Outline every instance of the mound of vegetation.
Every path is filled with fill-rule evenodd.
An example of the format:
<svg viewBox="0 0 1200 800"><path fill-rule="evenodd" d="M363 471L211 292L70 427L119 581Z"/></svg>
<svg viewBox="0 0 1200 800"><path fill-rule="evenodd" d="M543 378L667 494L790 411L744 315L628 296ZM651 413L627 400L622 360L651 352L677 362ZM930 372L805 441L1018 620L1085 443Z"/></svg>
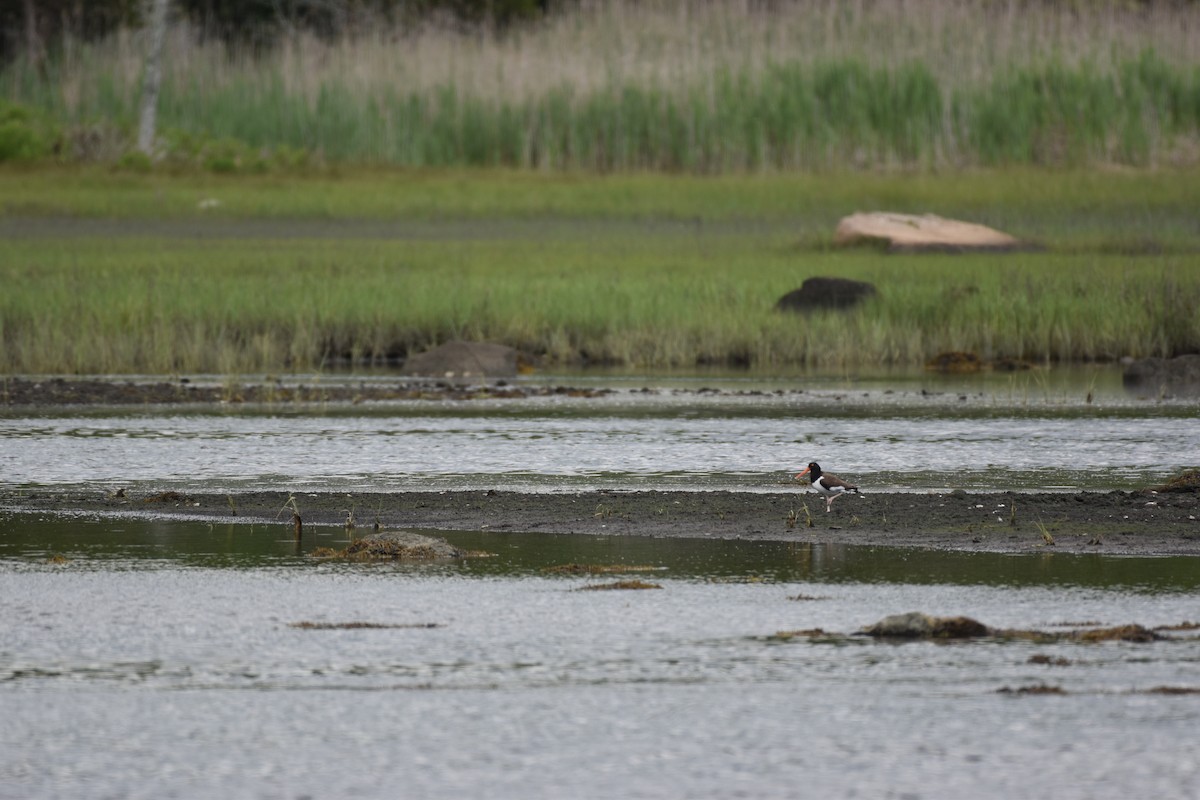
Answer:
<svg viewBox="0 0 1200 800"><path fill-rule="evenodd" d="M455 547L444 540L408 532L383 532L355 540L346 549L318 548L311 553L315 558L357 561L384 561L425 562L449 560L467 557L468 553Z"/></svg>
<svg viewBox="0 0 1200 800"><path fill-rule="evenodd" d="M1200 468L1190 468L1184 470L1170 479L1164 484L1156 488L1157 491L1164 492L1200 492Z"/></svg>

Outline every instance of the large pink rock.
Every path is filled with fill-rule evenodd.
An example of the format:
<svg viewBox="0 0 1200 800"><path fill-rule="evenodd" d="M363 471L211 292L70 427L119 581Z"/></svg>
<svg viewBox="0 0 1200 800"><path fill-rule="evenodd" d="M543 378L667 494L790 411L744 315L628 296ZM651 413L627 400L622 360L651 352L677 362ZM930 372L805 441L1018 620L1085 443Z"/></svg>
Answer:
<svg viewBox="0 0 1200 800"><path fill-rule="evenodd" d="M835 244L846 245L879 242L886 243L890 251L941 250L954 252L980 250L1010 250L1022 248L1024 243L1014 237L983 225L945 218L931 214L916 215L887 212L854 213L838 223L834 238Z"/></svg>

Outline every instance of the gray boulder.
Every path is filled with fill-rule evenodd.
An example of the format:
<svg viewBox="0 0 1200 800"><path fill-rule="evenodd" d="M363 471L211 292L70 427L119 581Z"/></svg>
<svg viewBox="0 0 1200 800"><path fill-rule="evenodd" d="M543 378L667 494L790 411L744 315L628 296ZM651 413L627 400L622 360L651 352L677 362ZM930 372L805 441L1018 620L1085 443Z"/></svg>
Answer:
<svg viewBox="0 0 1200 800"><path fill-rule="evenodd" d="M1158 394L1162 393L1178 395L1200 396L1200 355L1190 354L1169 359L1159 358L1148 358L1126 361L1123 376L1123 384L1128 390Z"/></svg>
<svg viewBox="0 0 1200 800"><path fill-rule="evenodd" d="M517 375L517 350L507 346L483 342L452 341L406 359L404 367L405 374L422 377L433 377L451 379L472 379L511 378Z"/></svg>
<svg viewBox="0 0 1200 800"><path fill-rule="evenodd" d="M882 638L927 639L955 639L983 637L989 635L989 629L981 623L971 618L963 616L949 617L936 617L917 612L888 616L875 624L859 632L865 635Z"/></svg>

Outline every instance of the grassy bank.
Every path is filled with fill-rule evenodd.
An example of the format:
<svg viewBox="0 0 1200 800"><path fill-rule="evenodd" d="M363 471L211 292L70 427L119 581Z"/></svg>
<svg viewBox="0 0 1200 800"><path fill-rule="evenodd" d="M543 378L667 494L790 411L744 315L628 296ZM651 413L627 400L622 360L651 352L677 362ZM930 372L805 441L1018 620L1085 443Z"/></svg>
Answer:
<svg viewBox="0 0 1200 800"><path fill-rule="evenodd" d="M498 341L521 348L546 363L597 363L651 367L727 364L760 367L919 364L942 350L959 349L1038 362L1172 354L1200 349L1200 233L1194 228L1200 182L1193 173L977 173L907 181L897 176L730 178L537 176L509 173L400 173L297 179L129 176L110 182L101 173L0 173L9 214L0 218L0 325L3 373L213 373L307 371L344 363L379 363L454 337ZM982 219L1043 243L1047 250L998 256L886 255L874 250L833 251L828 243L838 214L879 206ZM880 295L858 312L792 316L773 312L774 301L812 275L840 275L876 283Z"/></svg>
<svg viewBox="0 0 1200 800"><path fill-rule="evenodd" d="M202 166L217 172L259 171L315 163L379 163L416 167L475 166L616 171L653 169L702 173L773 170L1116 163L1142 165L1194 163L1200 155L1200 38L1192 4L1054 3L1014 4L885 0L870 3L794 2L746 5L676 1L582 4L533 26L500 33L436 28L382 29L332 42L298 36L265 53L237 52L177 27L168 46L160 113L163 164ZM70 46L36 69L21 61L0 72L0 96L32 107L62 127L61 157L116 161L126 154L139 103L143 42L129 32L101 44Z"/></svg>
<svg viewBox="0 0 1200 800"><path fill-rule="evenodd" d="M738 174L702 177L645 172L609 175L578 172L539 172L508 170L385 170L345 167L282 175L213 175L198 171L142 174L103 168L18 168L0 169L0 218L100 218L118 220L423 220L456 219L674 221L782 226L806 240L828 241L838 218L852 212L878 209L960 216L1003 227L1056 248L1095 246L1129 250L1143 242L1170 249L1200 246L1194 211L1200 206L1200 168L1164 170L1092 169L1056 170L1017 168L929 173L870 172Z"/></svg>

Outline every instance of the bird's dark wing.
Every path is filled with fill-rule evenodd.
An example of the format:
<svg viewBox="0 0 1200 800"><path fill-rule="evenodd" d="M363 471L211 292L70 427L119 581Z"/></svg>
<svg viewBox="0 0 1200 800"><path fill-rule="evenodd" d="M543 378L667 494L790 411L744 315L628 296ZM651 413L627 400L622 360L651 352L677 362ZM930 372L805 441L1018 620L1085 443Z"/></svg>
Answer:
<svg viewBox="0 0 1200 800"><path fill-rule="evenodd" d="M858 487L847 482L833 475L826 473L822 473L822 480L827 487L832 488L840 487L846 490L857 490Z"/></svg>

